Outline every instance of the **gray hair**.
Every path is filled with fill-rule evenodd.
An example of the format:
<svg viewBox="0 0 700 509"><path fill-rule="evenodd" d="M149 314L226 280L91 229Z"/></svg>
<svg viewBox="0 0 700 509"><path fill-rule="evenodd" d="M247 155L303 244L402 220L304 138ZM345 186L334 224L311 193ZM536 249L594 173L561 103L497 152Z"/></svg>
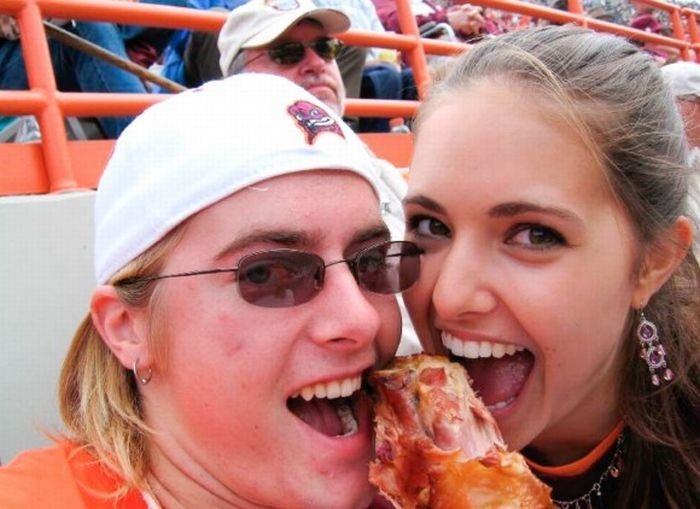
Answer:
<svg viewBox="0 0 700 509"><path fill-rule="evenodd" d="M244 72L247 59L246 49L242 49L233 59L227 71L226 76L232 76Z"/></svg>

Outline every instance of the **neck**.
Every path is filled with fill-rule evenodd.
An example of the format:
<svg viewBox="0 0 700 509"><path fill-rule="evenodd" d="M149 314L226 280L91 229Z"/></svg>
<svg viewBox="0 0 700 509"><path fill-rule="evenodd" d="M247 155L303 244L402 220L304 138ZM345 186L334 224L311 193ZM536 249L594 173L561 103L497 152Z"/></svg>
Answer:
<svg viewBox="0 0 700 509"><path fill-rule="evenodd" d="M616 426L591 449L583 456L570 463L557 466L544 466L526 458L526 460L530 467L537 472L551 476L558 477L562 477L579 475L587 470L596 463L607 453L623 432L624 428L624 421L619 421Z"/></svg>
<svg viewBox="0 0 700 509"><path fill-rule="evenodd" d="M195 459L179 451L174 454L169 454L155 444L150 451L151 468L147 479L151 494L160 509L182 509L194 507L204 507L214 509L254 509L260 507L240 497L209 473L206 468Z"/></svg>

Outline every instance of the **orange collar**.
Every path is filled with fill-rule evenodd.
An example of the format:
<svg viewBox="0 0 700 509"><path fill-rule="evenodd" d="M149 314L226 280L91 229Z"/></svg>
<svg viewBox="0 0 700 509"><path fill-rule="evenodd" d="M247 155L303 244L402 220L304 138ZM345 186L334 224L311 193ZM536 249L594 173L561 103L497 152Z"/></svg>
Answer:
<svg viewBox="0 0 700 509"><path fill-rule="evenodd" d="M546 466L540 465L526 458L526 461L530 468L540 474L550 477L557 477L561 478L578 476L589 470L595 464L600 460L615 442L622 432L625 425L624 421L620 421L610 433L594 448L585 456L569 464L558 466Z"/></svg>

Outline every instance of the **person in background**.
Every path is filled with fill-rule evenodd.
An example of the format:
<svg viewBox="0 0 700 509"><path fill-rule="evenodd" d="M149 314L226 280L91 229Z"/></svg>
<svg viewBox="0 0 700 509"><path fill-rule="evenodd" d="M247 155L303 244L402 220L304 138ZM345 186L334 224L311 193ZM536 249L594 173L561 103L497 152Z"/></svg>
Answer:
<svg viewBox="0 0 700 509"><path fill-rule="evenodd" d="M217 45L218 33L181 31L166 52L164 63L163 75L188 87L195 87L207 81L222 78L219 62L221 56ZM359 97L362 73L367 57L367 50L363 47L343 45L335 58L344 84L347 97ZM193 8L223 11L231 11L247 3L250 0L189 0ZM296 1L290 2L286 0L267 0L262 3L271 8L282 10L298 7ZM318 1L316 7L334 7L334 1L324 2ZM350 9L354 9L352 2L348 2ZM346 9L344 4L340 10Z"/></svg>
<svg viewBox="0 0 700 509"><path fill-rule="evenodd" d="M449 39L468 40L479 38L484 34L494 32L497 27L492 27L490 22L484 18L484 13L481 7L466 3L450 6L445 8L429 0L411 0L411 6L419 29L424 30L431 25L446 25L451 33L440 35ZM399 21L397 6L395 0L372 0L375 6L378 15L382 23L387 30L398 33L402 32Z"/></svg>
<svg viewBox="0 0 700 509"><path fill-rule="evenodd" d="M695 221L688 203L689 176L688 147L680 115L652 57L622 38L570 26L553 26L514 32L481 42L457 60L445 78L435 85L414 122L415 147L405 208L408 238L423 250L420 280L403 295L426 352L447 355L467 368L474 387L492 413L509 447L524 453L533 471L552 487L557 506L632 509L700 507L700 266L691 252Z"/></svg>
<svg viewBox="0 0 700 509"><path fill-rule="evenodd" d="M108 93L148 93L148 89L138 77L105 61L49 37L48 44L58 90L65 91L101 92ZM48 20L58 24L73 34L101 47L124 59L131 59L147 68L155 60L166 45L173 31L168 29L98 22L61 20ZM20 34L15 20L10 16L0 14L0 90L23 90L29 88L20 41ZM97 121L104 137L116 138L134 117L98 117ZM162 5L185 6L186 0L140 0L144 2ZM113 0L135 2L136 0Z"/></svg>
<svg viewBox="0 0 700 509"><path fill-rule="evenodd" d="M416 100L417 94L410 66L402 69L398 51L384 48L365 48L345 45L337 60L346 89L346 97L373 98L395 100L403 99ZM378 17L372 0L316 0L317 5L343 11L351 21L351 28L382 33L386 32ZM348 74L343 72L343 52L347 48L361 50L366 57L357 68L360 71L350 84ZM357 121L355 130L361 132L389 132L389 118L363 117Z"/></svg>
<svg viewBox="0 0 700 509"><path fill-rule="evenodd" d="M179 30L173 36L163 55L163 66L161 70L162 75L189 88L194 88L208 81L222 77L218 61L220 56L217 45L218 34L207 31L202 32L186 30ZM246 3L249 0L188 0L189 7L195 9L228 12ZM164 88L158 92L167 92Z"/></svg>
<svg viewBox="0 0 700 509"><path fill-rule="evenodd" d="M362 388L363 373L387 363L396 352L401 326L395 294L409 287L419 275L421 255L413 243L393 242L380 214L374 166L361 141L328 107L288 80L268 75L248 74L217 81L173 96L143 112L121 135L98 186L95 209L95 274L98 284L91 297L90 312L78 329L63 366L59 388L61 411L68 431L65 438L52 447L25 452L0 469L0 508L9 509L34 507L144 509L157 507L302 509L309 508L367 509L376 494L368 481L368 465L373 453L370 403Z"/></svg>
<svg viewBox="0 0 700 509"><path fill-rule="evenodd" d="M78 50L64 45L53 39L49 39L48 44L58 89L62 91L104 92L109 93L147 93L147 89L138 77L107 62ZM0 90L23 90L29 88L20 42L20 35L13 18L9 16L0 16L0 27L4 27L0 36ZM129 58L117 25L109 23L77 21L68 23L64 28L76 35L105 49L122 58ZM104 136L108 138L116 138L131 121L134 117L99 117L97 121Z"/></svg>
<svg viewBox="0 0 700 509"><path fill-rule="evenodd" d="M230 12L219 36L220 64L222 74L227 76L242 73L259 73L274 74L288 79L310 92L335 112L342 115L344 111L345 91L336 60L341 43L332 36L348 29L350 21L342 11L317 7L311 0L271 3L261 0L252 0L244 5ZM374 158L376 173L380 183L380 193L383 215L394 239L403 239L404 219L401 200L405 194L406 184L399 171L388 162ZM405 317L400 354L419 351L418 341L410 321ZM401 303L402 314L406 310Z"/></svg>

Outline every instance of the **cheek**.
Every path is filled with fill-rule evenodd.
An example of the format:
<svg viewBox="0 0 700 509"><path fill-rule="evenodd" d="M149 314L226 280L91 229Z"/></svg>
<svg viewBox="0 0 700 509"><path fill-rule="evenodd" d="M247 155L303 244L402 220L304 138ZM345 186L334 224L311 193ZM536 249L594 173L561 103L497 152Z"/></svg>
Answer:
<svg viewBox="0 0 700 509"><path fill-rule="evenodd" d="M421 266L421 274L418 280L412 287L403 293L403 298L407 309L419 339L424 349L428 352L438 351L432 345L433 338L432 331L431 317L433 313L433 293L438 276L437 264L433 263L432 257L424 257L424 261Z"/></svg>
<svg viewBox="0 0 700 509"><path fill-rule="evenodd" d="M377 333L377 347L379 355L378 365L382 366L393 358L398 347L401 335L401 318L397 300L392 296L378 297L379 301L375 305L377 312L381 318L380 327Z"/></svg>

